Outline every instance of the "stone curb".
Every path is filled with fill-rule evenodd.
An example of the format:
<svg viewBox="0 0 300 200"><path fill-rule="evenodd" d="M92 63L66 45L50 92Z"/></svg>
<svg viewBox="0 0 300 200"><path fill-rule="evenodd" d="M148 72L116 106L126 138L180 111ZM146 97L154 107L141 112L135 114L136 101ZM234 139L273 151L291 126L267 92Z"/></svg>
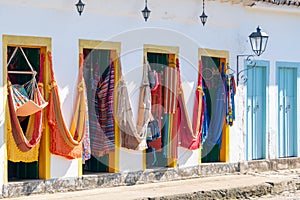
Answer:
<svg viewBox="0 0 300 200"><path fill-rule="evenodd" d="M189 193L172 195L168 196L147 197L135 199L136 200L187 200L210 199L249 199L266 195L270 194L273 195L279 194L285 191L293 191L297 190L297 184L300 184L293 180L285 181L276 183L268 182L263 184L250 186L233 188L229 189L225 189L205 191L200 191Z"/></svg>
<svg viewBox="0 0 300 200"><path fill-rule="evenodd" d="M58 178L47 180L33 180L21 182L11 182L3 186L1 198L7 198L25 196L33 194L41 194L61 192L67 192L85 190L99 188L103 188L121 186L126 186L138 184L143 184L159 182L163 182L188 179L193 178L205 177L222 175L231 174L255 172L272 171L286 169L291 169L300 168L300 158L284 158L280 159L259 160L233 163L204 163L198 166L182 168L173 168L149 169L142 171L131 172L113 173L112 174L106 173L90 175L85 175L81 177L62 178Z"/></svg>

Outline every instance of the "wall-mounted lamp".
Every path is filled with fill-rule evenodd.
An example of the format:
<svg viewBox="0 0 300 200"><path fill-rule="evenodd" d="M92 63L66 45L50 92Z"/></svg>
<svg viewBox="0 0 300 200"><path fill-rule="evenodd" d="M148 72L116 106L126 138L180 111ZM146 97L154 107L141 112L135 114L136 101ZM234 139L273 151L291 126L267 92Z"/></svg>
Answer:
<svg viewBox="0 0 300 200"><path fill-rule="evenodd" d="M203 11L201 16L199 16L201 21L203 25L204 26L206 22L208 17L205 13L205 0L203 0Z"/></svg>
<svg viewBox="0 0 300 200"><path fill-rule="evenodd" d="M80 0L79 1L76 5L75 3L75 5L80 16L81 16L82 11L83 12L85 4Z"/></svg>
<svg viewBox="0 0 300 200"><path fill-rule="evenodd" d="M244 83L247 82L247 76L243 73L247 70L252 69L256 66L256 62L254 58L254 55L237 55L237 72L236 76L237 80L237 86L242 79L243 84ZM260 27L258 26L256 30L256 32L252 32L249 36L251 47L253 52L258 56L262 55L266 48L269 36L266 33L262 32L261 31ZM244 70L239 70L239 59L242 57L246 57L247 68L242 69Z"/></svg>
<svg viewBox="0 0 300 200"><path fill-rule="evenodd" d="M145 20L146 23L147 21L148 17L149 19L150 13L151 12L147 7L147 0L145 0L145 8L141 11Z"/></svg>
<svg viewBox="0 0 300 200"><path fill-rule="evenodd" d="M259 56L265 51L268 40L268 36L269 37L265 32L261 32L261 30L259 26L258 25L256 32L252 32L249 36L250 41L251 45L251 47L254 53L258 56Z"/></svg>

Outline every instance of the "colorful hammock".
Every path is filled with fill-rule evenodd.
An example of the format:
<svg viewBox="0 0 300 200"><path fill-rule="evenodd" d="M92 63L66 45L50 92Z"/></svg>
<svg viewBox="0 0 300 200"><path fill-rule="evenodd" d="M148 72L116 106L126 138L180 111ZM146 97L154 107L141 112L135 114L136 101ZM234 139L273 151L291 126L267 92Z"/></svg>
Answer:
<svg viewBox="0 0 300 200"><path fill-rule="evenodd" d="M93 136L93 143L97 143L98 148L93 148L93 152L97 151L96 155L100 156L114 151L115 147L115 128L114 124L115 124L113 112L114 108L114 95L115 69L114 62L111 60L109 65L101 77L97 85L97 88L95 94L95 112L98 122L100 126L100 130Z"/></svg>
<svg viewBox="0 0 300 200"><path fill-rule="evenodd" d="M199 65L198 80L198 84L195 98L193 116L193 128L191 125L188 115L182 88L180 75L179 60L176 60L177 63L179 86L178 103L176 112L174 118L178 120L177 127L179 138L179 142L180 146L188 149L193 150L200 148L201 138L201 133L203 118L203 105L202 98L203 94L202 87L202 62L200 61Z"/></svg>
<svg viewBox="0 0 300 200"><path fill-rule="evenodd" d="M87 121L87 116L85 100L85 91L84 93L85 84L83 78L83 56L84 55L80 54L80 62L78 84L77 91L77 95L74 114L73 116L70 131L67 127L61 111L61 105L57 85L55 81L53 68L52 61L52 57L51 52L48 52L48 56L50 68L50 92L48 114L48 121L50 128L51 135L50 150L52 154L59 155L69 159L80 158L82 157L82 144L81 142L86 131L89 131L85 128Z"/></svg>
<svg viewBox="0 0 300 200"><path fill-rule="evenodd" d="M138 119L136 125L135 124L131 105L126 84L124 78L122 74L121 65L119 65L119 69L120 79L117 86L118 95L117 100L118 98L117 107L117 113L116 113L118 125L119 126L122 140L121 146L129 149L138 150L143 150L147 149L146 136L147 127L150 120L151 110L151 100L150 87L148 77L148 65L149 65L147 61L144 62L143 71L142 85L140 88L139 102L138 115Z"/></svg>
<svg viewBox="0 0 300 200"><path fill-rule="evenodd" d="M160 130L162 133L162 125L163 111L162 100L163 102L162 95L162 85L163 87L162 80L162 73L160 72L157 73L158 79L157 89L155 91L151 90L151 108L154 119L157 119L159 124ZM148 143L149 145L150 146L154 148L156 152L161 152L162 150L162 137L159 137L158 139Z"/></svg>
<svg viewBox="0 0 300 200"><path fill-rule="evenodd" d="M165 114L174 114L176 110L176 104L177 104L176 100L178 89L178 78L177 69L174 67L165 67L164 70L164 80L165 84L164 94L164 110Z"/></svg>
<svg viewBox="0 0 300 200"><path fill-rule="evenodd" d="M37 88L36 78L35 77L36 73L30 63L22 48L20 47L16 47L11 56L7 64L8 67L10 63L14 57L19 48L28 65L31 71L32 75L32 79L23 85L13 85L12 88L12 97L14 102L16 115L19 116L28 116L33 114L45 108L48 104L49 103L45 101ZM25 73L22 71L10 71L7 73ZM35 95L38 95L39 101L34 101ZM28 90L29 94L27 92ZM43 79L38 79L41 80ZM26 88L27 90L24 89Z"/></svg>
<svg viewBox="0 0 300 200"><path fill-rule="evenodd" d="M26 95L23 86L17 85L11 85L10 81L8 81L8 96L9 118L11 131L14 141L9 140L12 146L16 145L21 152L27 152L37 145L41 138L42 132L43 114L41 109L47 105L48 103L44 101L42 94L43 90L43 86L41 82L36 86L35 81L31 81L33 85L30 87L35 90L34 94L33 100L29 99ZM26 116L30 113L29 120L25 134L24 133L17 115L17 105L26 105L19 102L22 101L30 101L39 108L35 110L34 115L30 110L26 111ZM42 55L41 64L41 71L39 80L42 80L42 74L43 76L42 70L43 68L44 58ZM32 67L27 59L25 54L21 48L20 48L31 70L34 71ZM35 74L34 72L32 79L36 80L35 79ZM17 47L14 52L12 58L15 54ZM33 87L39 87L35 89ZM8 62L8 65L11 60ZM23 91L23 94L20 92ZM13 152L9 152L10 154Z"/></svg>
<svg viewBox="0 0 300 200"><path fill-rule="evenodd" d="M12 87L9 81L8 86L9 84L8 93L8 103L9 107L11 124L13 136L16 143L19 149L24 152L28 151L33 147L39 142L41 138L42 128L42 111L39 111L34 114L30 116L26 132L24 135L24 133L21 126L18 118L16 114L16 109L15 111L14 106L12 94L13 86ZM41 100L40 96L36 94L35 100L36 102L40 102Z"/></svg>

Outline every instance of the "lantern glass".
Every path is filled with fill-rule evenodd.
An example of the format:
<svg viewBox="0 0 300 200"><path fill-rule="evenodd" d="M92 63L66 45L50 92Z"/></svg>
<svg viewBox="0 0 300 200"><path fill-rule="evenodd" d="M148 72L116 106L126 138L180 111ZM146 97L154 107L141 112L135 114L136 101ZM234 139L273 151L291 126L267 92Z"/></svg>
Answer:
<svg viewBox="0 0 300 200"><path fill-rule="evenodd" d="M251 47L254 53L258 56L260 56L265 50L267 45L268 39L269 36L265 33L260 31L262 30L258 27L257 26L257 31L250 34L249 37L251 45Z"/></svg>
<svg viewBox="0 0 300 200"><path fill-rule="evenodd" d="M79 1L76 5L75 3L78 12L79 14L80 16L82 12L83 12L85 4L80 0Z"/></svg>
<svg viewBox="0 0 300 200"><path fill-rule="evenodd" d="M143 11L142 9L142 11L143 16L145 20L146 22L149 17L151 12L147 7L147 5L144 9Z"/></svg>
<svg viewBox="0 0 300 200"><path fill-rule="evenodd" d="M204 26L206 22L208 17L204 12L204 10L202 14L200 17L201 21L203 25Z"/></svg>

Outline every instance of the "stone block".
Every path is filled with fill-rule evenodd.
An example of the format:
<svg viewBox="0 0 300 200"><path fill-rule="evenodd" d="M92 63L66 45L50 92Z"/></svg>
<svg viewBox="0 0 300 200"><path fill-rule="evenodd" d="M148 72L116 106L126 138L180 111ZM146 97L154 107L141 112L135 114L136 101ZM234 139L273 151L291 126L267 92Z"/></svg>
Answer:
<svg viewBox="0 0 300 200"><path fill-rule="evenodd" d="M3 189L2 196L6 198L23 196L27 196L33 194L40 194L44 192L45 190L45 185L43 181L41 180L31 180L33 181L19 182L11 183L3 186Z"/></svg>
<svg viewBox="0 0 300 200"><path fill-rule="evenodd" d="M196 167L179 168L178 171L178 176L182 178L188 178L199 177L199 173L198 166L194 166Z"/></svg>
<svg viewBox="0 0 300 200"><path fill-rule="evenodd" d="M130 172L122 174L122 182L126 185L134 185L138 183L143 175L143 172L142 171L139 171L135 172Z"/></svg>
<svg viewBox="0 0 300 200"><path fill-rule="evenodd" d="M75 179L77 179L73 177L71 178L62 178L47 180L45 181L46 191L48 193L63 192L74 191L76 190L76 186Z"/></svg>
<svg viewBox="0 0 300 200"><path fill-rule="evenodd" d="M247 172L255 172L270 171L271 167L270 161L268 160L255 160L253 161L248 161L248 167Z"/></svg>
<svg viewBox="0 0 300 200"><path fill-rule="evenodd" d="M300 168L300 158L298 157L294 157L296 158L290 158L289 161L289 169L295 169Z"/></svg>
<svg viewBox="0 0 300 200"><path fill-rule="evenodd" d="M277 159L272 159L273 165L273 170L282 170L289 169L289 159L285 158L281 158Z"/></svg>
<svg viewBox="0 0 300 200"><path fill-rule="evenodd" d="M97 188L98 186L98 176L96 175L87 175L89 176L84 176L80 179L77 180L78 184L76 184L76 189L90 189Z"/></svg>

